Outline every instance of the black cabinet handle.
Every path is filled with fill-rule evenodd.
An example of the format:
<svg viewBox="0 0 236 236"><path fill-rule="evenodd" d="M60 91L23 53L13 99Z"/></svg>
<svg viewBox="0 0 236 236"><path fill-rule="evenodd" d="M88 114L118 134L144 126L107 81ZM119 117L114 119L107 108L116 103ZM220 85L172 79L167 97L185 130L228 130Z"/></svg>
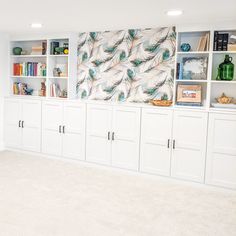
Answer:
<svg viewBox="0 0 236 236"><path fill-rule="evenodd" d="M22 121L22 128L24 128L24 121Z"/></svg>
<svg viewBox="0 0 236 236"><path fill-rule="evenodd" d="M169 150L170 146L170 139L168 139L167 147Z"/></svg>
<svg viewBox="0 0 236 236"><path fill-rule="evenodd" d="M108 132L108 140L110 140L110 132Z"/></svg>
<svg viewBox="0 0 236 236"><path fill-rule="evenodd" d="M19 128L21 128L21 120L19 120L18 125Z"/></svg>
<svg viewBox="0 0 236 236"><path fill-rule="evenodd" d="M63 133L65 133L65 126L63 126Z"/></svg>
<svg viewBox="0 0 236 236"><path fill-rule="evenodd" d="M112 141L114 141L114 132L112 132Z"/></svg>
<svg viewBox="0 0 236 236"><path fill-rule="evenodd" d="M175 149L175 140L173 140L173 149Z"/></svg>
<svg viewBox="0 0 236 236"><path fill-rule="evenodd" d="M61 124L59 127L59 133L61 133Z"/></svg>

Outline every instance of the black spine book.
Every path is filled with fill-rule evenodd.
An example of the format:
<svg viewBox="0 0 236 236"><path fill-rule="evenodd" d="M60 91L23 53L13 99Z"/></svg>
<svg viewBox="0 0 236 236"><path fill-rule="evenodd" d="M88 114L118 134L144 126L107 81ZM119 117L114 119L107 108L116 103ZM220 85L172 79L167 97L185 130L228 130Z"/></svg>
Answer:
<svg viewBox="0 0 236 236"><path fill-rule="evenodd" d="M177 63L176 74L176 78L178 81L179 77L180 67L180 63Z"/></svg>
<svg viewBox="0 0 236 236"><path fill-rule="evenodd" d="M217 51L218 45L217 46L218 42L218 31L215 31L214 34L214 41L213 50L216 51Z"/></svg>
<svg viewBox="0 0 236 236"><path fill-rule="evenodd" d="M227 51L228 49L228 43L229 35L230 34L227 33L223 34L223 41L222 46L223 44L222 49L223 51Z"/></svg>
<svg viewBox="0 0 236 236"><path fill-rule="evenodd" d="M59 47L59 42L51 42L51 46L50 53L51 55L55 55L55 48L58 47Z"/></svg>
<svg viewBox="0 0 236 236"><path fill-rule="evenodd" d="M218 34L218 40L217 47L217 51L222 51L223 49L223 34Z"/></svg>

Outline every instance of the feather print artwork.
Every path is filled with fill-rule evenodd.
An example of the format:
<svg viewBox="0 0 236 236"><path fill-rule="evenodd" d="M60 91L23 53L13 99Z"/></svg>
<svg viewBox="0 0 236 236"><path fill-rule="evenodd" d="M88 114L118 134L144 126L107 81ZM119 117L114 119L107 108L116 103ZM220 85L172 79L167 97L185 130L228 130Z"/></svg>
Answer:
<svg viewBox="0 0 236 236"><path fill-rule="evenodd" d="M165 28L145 29L135 29L115 31L80 33L78 39L78 56L77 89L77 97L81 99L109 100L114 101L143 102L148 102L152 99L160 99L164 94L167 95L168 99L172 99L173 93L173 77L176 42L175 27L163 27Z"/></svg>

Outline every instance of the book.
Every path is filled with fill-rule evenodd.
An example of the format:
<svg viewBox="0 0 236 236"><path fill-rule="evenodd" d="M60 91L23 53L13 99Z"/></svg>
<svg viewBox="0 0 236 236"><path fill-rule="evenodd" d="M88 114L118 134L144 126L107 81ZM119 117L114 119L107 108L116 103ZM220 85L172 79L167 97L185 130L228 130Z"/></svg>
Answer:
<svg viewBox="0 0 236 236"><path fill-rule="evenodd" d="M214 41L213 50L216 51L217 51L218 37L218 31L215 31L214 34Z"/></svg>
<svg viewBox="0 0 236 236"><path fill-rule="evenodd" d="M206 46L207 42L207 35L203 36L200 37L197 49L197 51L205 51Z"/></svg>
<svg viewBox="0 0 236 236"><path fill-rule="evenodd" d="M197 103L191 102L178 102L175 104L185 106L198 106L196 107L202 106L202 103L196 102Z"/></svg>
<svg viewBox="0 0 236 236"><path fill-rule="evenodd" d="M222 50L225 51L229 50L228 49L228 43L229 35L230 34L226 33L224 34L223 35Z"/></svg>
<svg viewBox="0 0 236 236"><path fill-rule="evenodd" d="M54 42L51 42L50 54L53 55L55 55L55 48L58 47L59 47L59 42L58 42L52 41Z"/></svg>
<svg viewBox="0 0 236 236"><path fill-rule="evenodd" d="M222 51L223 49L223 34L218 34L217 47L217 51Z"/></svg>
<svg viewBox="0 0 236 236"><path fill-rule="evenodd" d="M46 42L42 42L42 55L46 55L47 51L47 43Z"/></svg>

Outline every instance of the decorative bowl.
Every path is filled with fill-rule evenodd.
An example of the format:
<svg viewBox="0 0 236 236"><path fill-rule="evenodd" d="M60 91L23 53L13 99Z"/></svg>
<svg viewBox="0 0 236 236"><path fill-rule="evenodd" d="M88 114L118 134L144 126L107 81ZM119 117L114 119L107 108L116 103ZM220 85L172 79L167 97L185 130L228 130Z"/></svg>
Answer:
<svg viewBox="0 0 236 236"><path fill-rule="evenodd" d="M180 47L181 51L186 52L190 51L191 49L191 48L190 44L186 43L182 43Z"/></svg>
<svg viewBox="0 0 236 236"><path fill-rule="evenodd" d="M151 100L150 102L155 106L167 106L167 107L172 105L172 101L170 100Z"/></svg>

